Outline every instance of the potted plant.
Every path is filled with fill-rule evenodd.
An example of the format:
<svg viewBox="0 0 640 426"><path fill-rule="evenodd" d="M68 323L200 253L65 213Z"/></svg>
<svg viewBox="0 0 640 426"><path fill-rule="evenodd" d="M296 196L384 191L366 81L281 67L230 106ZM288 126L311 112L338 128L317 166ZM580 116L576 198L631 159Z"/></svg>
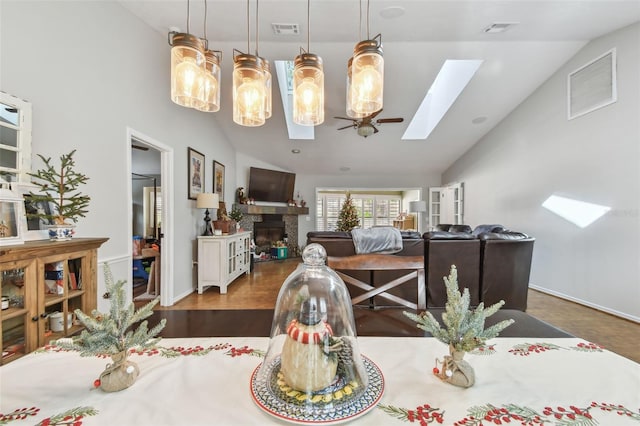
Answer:
<svg viewBox="0 0 640 426"><path fill-rule="evenodd" d="M51 240L69 240L73 234L73 228L79 217L85 217L90 200L89 196L81 193L78 188L85 183L89 178L85 175L74 170L75 164L73 157L76 151L72 149L71 153L60 155L60 163L57 167L51 163L51 159L38 154L45 166L29 175L37 179L34 183L39 189L38 193L29 193L34 203L45 203L53 207L52 211L33 213L29 216L45 219L54 224L50 226L49 235Z"/></svg>

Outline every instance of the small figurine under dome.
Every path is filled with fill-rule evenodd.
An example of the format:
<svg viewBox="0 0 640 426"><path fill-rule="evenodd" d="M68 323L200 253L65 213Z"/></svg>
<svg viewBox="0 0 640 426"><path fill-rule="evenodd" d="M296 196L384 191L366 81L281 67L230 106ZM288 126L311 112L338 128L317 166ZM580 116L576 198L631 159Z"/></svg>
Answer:
<svg viewBox="0 0 640 426"><path fill-rule="evenodd" d="M345 284L335 272L325 265L326 250L320 244L309 244L303 251L303 262L285 281L280 289L274 312L269 345L264 361L253 374L251 387L254 400L261 408L278 417L298 422L333 421L350 419L367 411L375 406L381 397L384 389L382 374L375 364L360 354L357 339L351 299Z"/></svg>

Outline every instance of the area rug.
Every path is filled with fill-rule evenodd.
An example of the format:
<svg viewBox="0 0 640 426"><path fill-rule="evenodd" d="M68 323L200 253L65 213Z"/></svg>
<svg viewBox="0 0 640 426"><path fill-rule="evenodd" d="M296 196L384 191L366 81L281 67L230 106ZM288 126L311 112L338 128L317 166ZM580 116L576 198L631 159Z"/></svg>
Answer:
<svg viewBox="0 0 640 426"><path fill-rule="evenodd" d="M150 294L147 292L141 294L140 295L135 297L133 300L136 301L150 300L154 299L159 296Z"/></svg>

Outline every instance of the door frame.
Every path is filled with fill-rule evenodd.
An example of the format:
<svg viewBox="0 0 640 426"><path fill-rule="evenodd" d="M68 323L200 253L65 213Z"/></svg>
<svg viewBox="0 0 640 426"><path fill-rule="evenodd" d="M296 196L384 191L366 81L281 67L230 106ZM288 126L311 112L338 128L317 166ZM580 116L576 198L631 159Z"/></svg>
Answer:
<svg viewBox="0 0 640 426"><path fill-rule="evenodd" d="M174 152L173 148L153 138L127 126L126 143L127 180L131 178L132 166L131 145L135 138L136 144L148 146L161 152L161 180L160 184L163 203L162 208L162 234L161 255L160 306L171 306L174 302L174 278L171 266L174 262L174 178ZM133 202L132 187L130 183L127 187L127 199L128 225L126 231L126 240L130 240L133 234L133 215L131 206ZM129 271L133 268L132 255L132 244L128 245Z"/></svg>

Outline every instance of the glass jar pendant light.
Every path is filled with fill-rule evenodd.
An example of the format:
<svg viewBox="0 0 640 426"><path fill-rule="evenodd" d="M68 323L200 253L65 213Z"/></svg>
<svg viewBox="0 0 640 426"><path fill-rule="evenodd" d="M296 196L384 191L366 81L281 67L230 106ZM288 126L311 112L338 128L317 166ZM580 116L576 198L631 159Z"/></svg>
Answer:
<svg viewBox="0 0 640 426"><path fill-rule="evenodd" d="M173 31L169 33L169 43L172 47L171 52L171 97L172 101L181 106L196 108L200 108L204 105L203 94L203 82L202 78L205 68L205 49L203 41L199 38L189 33L190 9L190 5L189 0L187 0L187 33L181 33Z"/></svg>
<svg viewBox="0 0 640 426"><path fill-rule="evenodd" d="M265 109L267 102L265 99L266 93L264 66L263 60L257 55L246 54L234 49L233 94L233 118L234 122L240 125L251 127L262 126L265 122L266 116ZM249 0L247 0L247 51L250 51L249 8ZM257 44L257 34L256 36L256 46Z"/></svg>
<svg viewBox="0 0 640 426"><path fill-rule="evenodd" d="M346 94L346 113L348 117L353 118L363 118L368 114L363 114L357 113L353 110L352 103L352 69L353 57L348 59L347 71Z"/></svg>
<svg viewBox="0 0 640 426"><path fill-rule="evenodd" d="M203 96L203 82L201 77L204 70L205 61L204 48L202 41L197 37L187 33L175 33L171 35L171 42L172 46L171 53L171 98L174 103L182 106L196 108L200 108L204 105Z"/></svg>
<svg viewBox="0 0 640 426"><path fill-rule="evenodd" d="M220 93L221 71L220 65L222 58L222 51L208 50L207 29L207 0L205 0L204 27L205 61L204 71L201 76L202 80L202 87L201 92L203 104L196 109L205 112L217 112L220 108Z"/></svg>
<svg viewBox="0 0 640 426"><path fill-rule="evenodd" d="M308 0L307 45L307 52L302 53L296 57L294 62L293 83L293 120L296 124L310 126L314 126L323 123L324 119L324 77L322 59L317 55L308 52L309 48L310 30L310 11L309 13L310 0Z"/></svg>
<svg viewBox="0 0 640 426"><path fill-rule="evenodd" d="M351 107L356 114L369 115L383 108L384 64L381 42L377 40L382 35L378 34L374 39L361 41L355 46L352 68L351 97Z"/></svg>
<svg viewBox="0 0 640 426"><path fill-rule="evenodd" d="M255 55L245 54L234 49L234 53L239 53L234 58L233 85L233 118L234 122L240 125L252 127L264 125L265 121L265 86L262 60Z"/></svg>
<svg viewBox="0 0 640 426"><path fill-rule="evenodd" d="M205 67L205 71L202 78L203 78L202 88L203 102L202 106L196 109L206 112L217 112L220 108L220 86L221 72L220 67L221 57L220 59L221 52L217 51L205 50L205 56L206 62Z"/></svg>
<svg viewBox="0 0 640 426"><path fill-rule="evenodd" d="M309 53L302 53L296 57L294 62L293 85L293 119L296 124L302 125L313 126L321 124L324 120L324 78L322 60L319 56Z"/></svg>

